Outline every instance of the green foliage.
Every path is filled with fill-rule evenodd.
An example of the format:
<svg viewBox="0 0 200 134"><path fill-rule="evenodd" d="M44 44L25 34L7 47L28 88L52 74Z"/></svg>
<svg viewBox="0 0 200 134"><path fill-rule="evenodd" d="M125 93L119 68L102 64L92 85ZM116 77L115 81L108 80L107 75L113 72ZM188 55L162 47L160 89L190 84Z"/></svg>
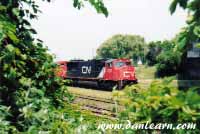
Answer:
<svg viewBox="0 0 200 134"><path fill-rule="evenodd" d="M176 10L177 5L178 5L184 9L188 11L188 18L186 22L188 23L187 27L183 28L181 32L178 37L179 50L184 51L187 49L186 45L190 44L199 40L200 36L200 31L199 33L200 25L200 11L199 9L200 5L200 1L198 0L173 0L173 1L170 6L170 11L172 15Z"/></svg>
<svg viewBox="0 0 200 134"><path fill-rule="evenodd" d="M75 2L73 3L74 7L75 7L79 9L84 6L84 2L86 1L90 3L96 10L98 13L103 13L107 18L108 14L108 11L103 2L101 1L103 0L72 0Z"/></svg>
<svg viewBox="0 0 200 134"><path fill-rule="evenodd" d="M69 128L70 120L75 120L70 115L68 116L69 120L63 120L63 114L68 111L63 112L62 109L67 109L66 103L71 101L72 97L68 92L65 85L66 81L55 76L55 70L57 66L53 61L53 56L48 53L48 49L44 47L41 40L33 38L33 35L38 33L30 26L29 19L36 19L38 14L40 11L36 1L32 0L1 0L0 3L0 115L1 113L0 122L0 133L19 133L23 132L28 133L41 133L45 132L52 133L68 133ZM107 11L102 2L91 0L89 2L96 8L97 12L108 15ZM80 1L74 0L74 3ZM80 112L76 113L81 116ZM50 2L50 0L42 0L46 1ZM77 7L76 3L74 6Z"/></svg>
<svg viewBox="0 0 200 134"><path fill-rule="evenodd" d="M109 39L107 40L98 48L97 53L97 57L100 58L126 58L133 59L133 60L136 65L138 60L142 60L144 61L145 50L145 46L146 44L144 38L140 36L136 35L122 35L118 34L120 35L115 35Z"/></svg>
<svg viewBox="0 0 200 134"><path fill-rule="evenodd" d="M194 88L190 89L187 91L181 91L177 89L172 85L171 80L167 79L161 82L157 81L152 82L149 88L147 89L142 89L139 85L127 87L121 97L123 96L123 98L128 98L123 102L126 106L125 110L121 113L120 119L123 120L129 120L133 123L138 122L144 123L148 121L150 123L172 123L176 125L178 123L186 123L190 122L197 123L196 130L161 130L161 133L199 133L200 131L199 126L198 128L200 121L200 112L199 114L200 106L200 96L198 92L199 88ZM150 130L152 132L157 130Z"/></svg>
<svg viewBox="0 0 200 134"><path fill-rule="evenodd" d="M157 70L156 75L157 73L157 76L161 77L175 75L178 71L179 65L181 61L181 57L180 59L182 53L177 49L177 44L175 39L171 41L166 40L161 42L161 41L154 42L150 42L148 46L148 50L146 56L146 61L149 66L155 65Z"/></svg>
<svg viewBox="0 0 200 134"><path fill-rule="evenodd" d="M8 134L10 131L11 133L10 129L11 131L12 129L12 133L16 132L16 131L15 127L11 125L9 121L6 120L7 118L11 116L10 109L10 108L6 106L0 105L0 116L1 114L0 119L0 133L4 134Z"/></svg>
<svg viewBox="0 0 200 134"><path fill-rule="evenodd" d="M147 64L150 66L152 66L156 64L157 62L156 57L161 53L162 49L161 44L163 43L160 41L156 41L158 42L150 42L148 45L148 50L146 56L145 56Z"/></svg>
<svg viewBox="0 0 200 134"><path fill-rule="evenodd" d="M182 53L177 50L175 50L176 45L175 42L176 41L163 41L160 46L162 49L158 55L157 55L156 59L157 65L156 63L157 72L157 76L161 77L174 75L177 74L181 60L181 58L180 58Z"/></svg>
<svg viewBox="0 0 200 134"><path fill-rule="evenodd" d="M179 68L180 60L180 55L182 55L178 52L176 51L172 52L174 51L166 51L164 52L163 52L160 54L159 55L157 58L158 64L156 65L157 69L157 76L162 77L167 76L171 76L177 74Z"/></svg>

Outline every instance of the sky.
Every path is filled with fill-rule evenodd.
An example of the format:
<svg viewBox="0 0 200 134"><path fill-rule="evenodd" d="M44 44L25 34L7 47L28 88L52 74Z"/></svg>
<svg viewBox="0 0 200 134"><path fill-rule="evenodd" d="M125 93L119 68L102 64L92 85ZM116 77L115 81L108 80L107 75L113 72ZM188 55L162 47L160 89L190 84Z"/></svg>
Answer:
<svg viewBox="0 0 200 134"><path fill-rule="evenodd" d="M169 11L169 7L171 0L106 0L105 4L109 11L109 15L107 18L101 14L97 14L93 7L88 4L86 4L84 8L80 10L74 8L73 5L72 0L53 0L51 3L39 2L40 9L43 13L39 14L38 20L32 21L32 26L36 29L38 33L37 37L43 40L45 45L49 48L50 52L56 55L56 60L84 59L90 59L94 57L96 53L96 49L106 40L116 34L128 34L139 35L145 38L146 42L169 39L172 39L180 30L180 29L186 25L185 22L187 14L186 12L179 8L177 10L175 14L171 15Z"/></svg>

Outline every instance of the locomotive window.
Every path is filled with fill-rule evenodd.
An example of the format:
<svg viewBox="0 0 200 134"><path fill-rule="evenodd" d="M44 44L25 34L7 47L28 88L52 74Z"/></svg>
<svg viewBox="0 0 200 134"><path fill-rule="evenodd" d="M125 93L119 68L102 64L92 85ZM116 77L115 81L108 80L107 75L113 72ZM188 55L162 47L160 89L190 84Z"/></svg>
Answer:
<svg viewBox="0 0 200 134"><path fill-rule="evenodd" d="M126 62L126 65L129 66L131 65L131 62Z"/></svg>
<svg viewBox="0 0 200 134"><path fill-rule="evenodd" d="M108 63L107 62L107 66L111 68L112 68L112 62Z"/></svg>
<svg viewBox="0 0 200 134"><path fill-rule="evenodd" d="M126 63L124 62L116 62L115 65L117 67L121 67L126 65Z"/></svg>

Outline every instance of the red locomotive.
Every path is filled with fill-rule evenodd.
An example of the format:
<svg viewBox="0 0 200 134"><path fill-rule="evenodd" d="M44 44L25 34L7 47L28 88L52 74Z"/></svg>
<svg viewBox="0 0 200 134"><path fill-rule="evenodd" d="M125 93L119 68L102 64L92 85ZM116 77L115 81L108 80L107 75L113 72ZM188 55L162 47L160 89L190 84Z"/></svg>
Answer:
<svg viewBox="0 0 200 134"><path fill-rule="evenodd" d="M104 59L98 60L94 59L96 60L90 60L86 61L82 60L61 61L57 62L58 66L59 65L60 70L61 71L57 72L57 75L66 79L70 79L71 80L75 83L79 81L92 81L97 82L99 87L114 87L116 84L118 89L122 89L125 85L133 83L137 83L137 79L135 75L135 70L134 66L131 65L131 61L128 59Z"/></svg>

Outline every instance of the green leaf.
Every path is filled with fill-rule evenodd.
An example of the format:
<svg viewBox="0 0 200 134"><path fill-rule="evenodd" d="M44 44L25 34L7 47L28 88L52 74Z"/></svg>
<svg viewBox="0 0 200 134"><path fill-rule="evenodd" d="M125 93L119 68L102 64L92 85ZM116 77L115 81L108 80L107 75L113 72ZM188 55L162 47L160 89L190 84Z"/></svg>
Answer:
<svg viewBox="0 0 200 134"><path fill-rule="evenodd" d="M200 48L200 43L197 43L196 46L196 48Z"/></svg>
<svg viewBox="0 0 200 134"><path fill-rule="evenodd" d="M171 4L169 9L171 14L173 14L175 12L178 2L178 0L173 0L173 2Z"/></svg>
<svg viewBox="0 0 200 134"><path fill-rule="evenodd" d="M108 11L103 2L101 1L103 0L86 0L96 9L97 13L103 13L107 18L108 14ZM80 0L73 0L73 5L74 7L79 9L83 7L84 7L84 2Z"/></svg>
<svg viewBox="0 0 200 134"><path fill-rule="evenodd" d="M16 69L12 67L11 66L10 71L8 75L8 77L10 80L14 80L16 78L17 74Z"/></svg>
<svg viewBox="0 0 200 134"><path fill-rule="evenodd" d="M0 5L0 11L3 11L7 9L6 6L4 6Z"/></svg>
<svg viewBox="0 0 200 134"><path fill-rule="evenodd" d="M106 7L105 7L103 2L100 0L89 0L90 4L93 5L98 13L102 13L107 17L108 16L108 12Z"/></svg>
<svg viewBox="0 0 200 134"><path fill-rule="evenodd" d="M15 51L16 55L20 56L21 54L21 52L19 48L15 48Z"/></svg>
<svg viewBox="0 0 200 134"><path fill-rule="evenodd" d="M8 37L15 43L18 43L19 41L19 40L16 35L12 32L9 31L8 33Z"/></svg>
<svg viewBox="0 0 200 134"><path fill-rule="evenodd" d="M75 7L79 9L82 7L83 7L83 3L82 2L78 0L74 0L73 5Z"/></svg>
<svg viewBox="0 0 200 134"><path fill-rule="evenodd" d="M186 45L186 41L187 41L186 37L184 38L182 38L179 43L178 45L178 49L181 50L183 50Z"/></svg>
<svg viewBox="0 0 200 134"><path fill-rule="evenodd" d="M36 30L32 29L29 29L29 31L33 34L37 34Z"/></svg>
<svg viewBox="0 0 200 134"><path fill-rule="evenodd" d="M12 52L16 49L12 46L14 45L9 45L11 44L7 45L6 47L9 52Z"/></svg>
<svg viewBox="0 0 200 134"><path fill-rule="evenodd" d="M200 26L196 26L193 31L196 36L200 38Z"/></svg>
<svg viewBox="0 0 200 134"><path fill-rule="evenodd" d="M19 14L20 12L18 8L13 8L12 11L15 16L19 16Z"/></svg>
<svg viewBox="0 0 200 134"><path fill-rule="evenodd" d="M28 130L28 134L38 134L39 132L36 126L30 126Z"/></svg>
<svg viewBox="0 0 200 134"><path fill-rule="evenodd" d="M1 28L0 31L0 43L4 38L5 36L4 35L1 31Z"/></svg>
<svg viewBox="0 0 200 134"><path fill-rule="evenodd" d="M179 0L179 3L181 7L185 9L187 6L187 4L188 0Z"/></svg>
<svg viewBox="0 0 200 134"><path fill-rule="evenodd" d="M32 25L28 22L28 21L24 19L23 22L25 25L30 26Z"/></svg>

